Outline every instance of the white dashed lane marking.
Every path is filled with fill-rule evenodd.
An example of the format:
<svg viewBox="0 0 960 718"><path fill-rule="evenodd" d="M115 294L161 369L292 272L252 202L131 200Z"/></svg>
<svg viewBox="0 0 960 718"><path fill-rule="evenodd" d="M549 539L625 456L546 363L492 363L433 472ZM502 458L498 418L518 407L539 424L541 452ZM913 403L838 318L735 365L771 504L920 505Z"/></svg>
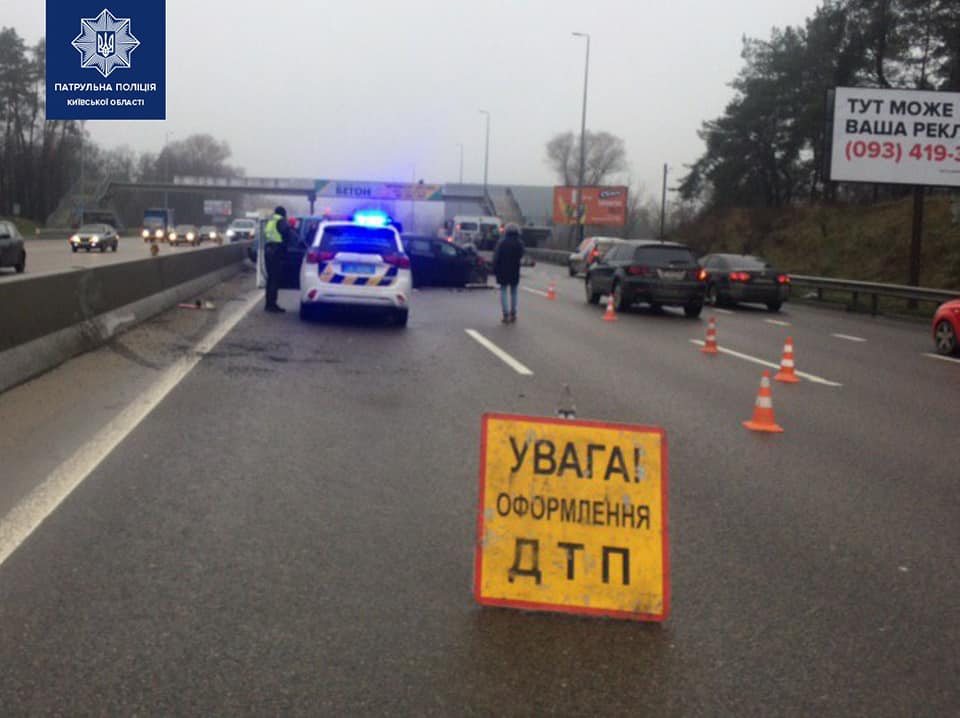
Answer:
<svg viewBox="0 0 960 718"><path fill-rule="evenodd" d="M867 341L867 339L855 336L843 334L835 333L830 334L832 337L848 341L862 343Z"/></svg>
<svg viewBox="0 0 960 718"><path fill-rule="evenodd" d="M525 376L529 376L534 375L532 371L488 339L475 330L471 329L464 330L469 336L504 362L518 373Z"/></svg>
<svg viewBox="0 0 960 718"><path fill-rule="evenodd" d="M740 359L773 369L779 369L780 365L760 358L745 354L721 347L718 347L718 351L723 354L729 355ZM814 383L832 387L842 387L841 383L836 382L814 375L803 372L796 371L797 376ZM702 347L705 343L701 340L691 339L691 343Z"/></svg>

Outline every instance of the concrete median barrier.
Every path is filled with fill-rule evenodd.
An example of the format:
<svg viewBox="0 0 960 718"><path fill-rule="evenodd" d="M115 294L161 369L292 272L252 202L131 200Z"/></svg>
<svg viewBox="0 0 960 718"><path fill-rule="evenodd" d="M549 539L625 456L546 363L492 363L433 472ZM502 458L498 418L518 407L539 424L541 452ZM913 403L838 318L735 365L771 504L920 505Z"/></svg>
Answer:
<svg viewBox="0 0 960 718"><path fill-rule="evenodd" d="M228 245L184 254L173 254L93 268L17 279L0 284L0 391L25 381L77 355L103 344L119 332L199 294L239 271L245 259L245 246Z"/></svg>

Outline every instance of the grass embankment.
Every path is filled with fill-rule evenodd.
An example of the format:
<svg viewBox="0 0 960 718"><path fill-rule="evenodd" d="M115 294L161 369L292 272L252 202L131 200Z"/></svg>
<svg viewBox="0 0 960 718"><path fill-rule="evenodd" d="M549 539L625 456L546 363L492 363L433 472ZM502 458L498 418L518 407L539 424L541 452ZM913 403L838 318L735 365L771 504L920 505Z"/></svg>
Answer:
<svg viewBox="0 0 960 718"><path fill-rule="evenodd" d="M906 284L912 222L912 199L870 206L828 206L767 210L723 210L710 213L678 231L675 236L705 252L740 252L758 254L790 273L889 283ZM926 198L920 286L960 291L960 224L953 223L949 197L939 196Z"/></svg>
<svg viewBox="0 0 960 718"><path fill-rule="evenodd" d="M828 206L782 209L737 209L712 212L675 233L675 237L705 252L728 252L758 254L789 273L896 284L907 284L912 217L912 198L869 206ZM920 286L957 291L960 297L960 224L953 222L949 197L938 196L926 198L921 264ZM879 308L881 314L930 317L936 305L925 301L912 308L905 300L881 298ZM848 293L823 291L823 302L849 307L852 299ZM868 311L869 301L861 297L859 308Z"/></svg>

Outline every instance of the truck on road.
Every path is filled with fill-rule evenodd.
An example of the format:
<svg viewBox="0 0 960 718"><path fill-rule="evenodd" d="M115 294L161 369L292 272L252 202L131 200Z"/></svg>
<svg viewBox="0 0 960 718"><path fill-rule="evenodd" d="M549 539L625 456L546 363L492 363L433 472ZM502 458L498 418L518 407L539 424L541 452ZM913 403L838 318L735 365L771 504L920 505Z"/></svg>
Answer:
<svg viewBox="0 0 960 718"><path fill-rule="evenodd" d="M175 226L173 209L161 209L146 209L144 212L142 235L144 241L162 241L166 238L168 233Z"/></svg>

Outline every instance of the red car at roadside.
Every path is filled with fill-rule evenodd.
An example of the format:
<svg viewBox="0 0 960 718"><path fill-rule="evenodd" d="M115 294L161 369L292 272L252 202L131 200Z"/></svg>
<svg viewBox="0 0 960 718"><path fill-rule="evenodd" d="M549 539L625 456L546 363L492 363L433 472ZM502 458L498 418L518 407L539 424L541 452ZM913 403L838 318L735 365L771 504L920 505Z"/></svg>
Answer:
<svg viewBox="0 0 960 718"><path fill-rule="evenodd" d="M937 352L943 355L955 354L958 350L958 337L960 337L960 299L955 299L942 304L935 313L932 324L932 332Z"/></svg>

